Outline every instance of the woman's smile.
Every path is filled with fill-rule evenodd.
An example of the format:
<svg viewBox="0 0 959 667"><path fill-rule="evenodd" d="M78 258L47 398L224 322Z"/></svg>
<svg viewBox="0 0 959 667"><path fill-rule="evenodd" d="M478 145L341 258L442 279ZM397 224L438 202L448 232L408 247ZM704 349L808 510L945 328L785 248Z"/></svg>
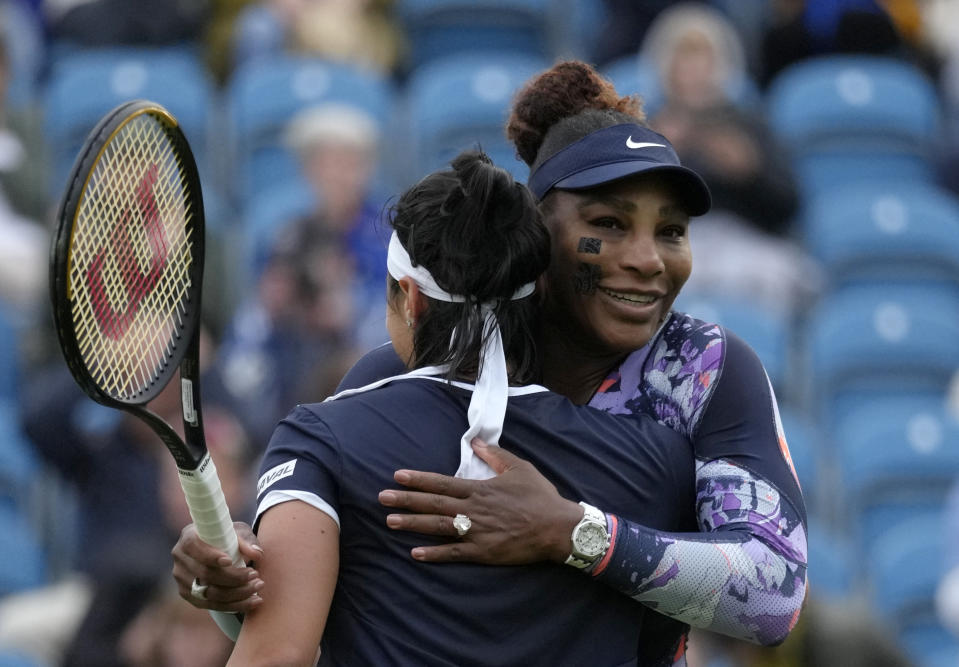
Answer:
<svg viewBox="0 0 959 667"><path fill-rule="evenodd" d="M602 341L600 352L624 353L645 345L660 326L691 271L691 256L687 237L688 217L677 205L674 194L666 184L651 174L627 179L583 194L572 191L554 191L547 216L553 238L553 261L548 272L550 301L547 310L557 325L560 321L574 339Z"/></svg>

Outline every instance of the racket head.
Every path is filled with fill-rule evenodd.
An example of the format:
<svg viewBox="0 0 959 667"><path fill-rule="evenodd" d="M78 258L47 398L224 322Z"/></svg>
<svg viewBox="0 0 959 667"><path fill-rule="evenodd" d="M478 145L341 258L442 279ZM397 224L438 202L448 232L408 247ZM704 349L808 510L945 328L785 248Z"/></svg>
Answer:
<svg viewBox="0 0 959 667"><path fill-rule="evenodd" d="M204 216L199 176L191 148L173 116L163 106L143 99L126 102L105 115L89 134L73 166L59 209L51 253L51 299L60 346L74 379L91 398L113 408L140 406L155 398L175 374L189 348L193 348L199 322L204 250Z"/></svg>

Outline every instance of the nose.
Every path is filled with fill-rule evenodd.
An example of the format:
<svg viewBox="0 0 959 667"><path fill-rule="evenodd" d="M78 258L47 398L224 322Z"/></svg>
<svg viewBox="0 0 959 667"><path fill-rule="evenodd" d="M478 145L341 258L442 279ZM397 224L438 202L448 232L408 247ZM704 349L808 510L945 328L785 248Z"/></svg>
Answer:
<svg viewBox="0 0 959 667"><path fill-rule="evenodd" d="M625 246L621 261L623 268L639 273L642 277L652 277L662 273L666 268L658 245L653 235L642 233L636 233Z"/></svg>

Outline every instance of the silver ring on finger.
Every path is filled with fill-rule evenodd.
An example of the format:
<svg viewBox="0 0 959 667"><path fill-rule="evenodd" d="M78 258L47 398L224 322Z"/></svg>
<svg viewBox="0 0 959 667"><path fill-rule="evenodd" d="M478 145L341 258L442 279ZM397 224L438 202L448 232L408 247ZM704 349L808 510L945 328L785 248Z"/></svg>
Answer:
<svg viewBox="0 0 959 667"><path fill-rule="evenodd" d="M471 527L471 521L469 517L463 514L457 514L453 519L452 524L460 537L466 536Z"/></svg>
<svg viewBox="0 0 959 667"><path fill-rule="evenodd" d="M198 580L199 579L195 578L192 583L190 592L192 597L199 600L207 601L206 593L209 585L200 585Z"/></svg>

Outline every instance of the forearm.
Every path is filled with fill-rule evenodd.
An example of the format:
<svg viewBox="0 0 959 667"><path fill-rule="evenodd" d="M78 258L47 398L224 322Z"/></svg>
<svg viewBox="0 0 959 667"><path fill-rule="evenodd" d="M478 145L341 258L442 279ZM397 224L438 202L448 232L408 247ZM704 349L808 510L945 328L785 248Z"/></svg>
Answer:
<svg viewBox="0 0 959 667"><path fill-rule="evenodd" d="M702 533L670 533L658 531L611 516L615 532L609 555L593 569L593 576L668 616L700 628L766 645L782 642L796 622L805 594L806 566L806 528L775 489L737 467L716 460L703 466L705 473L697 499Z"/></svg>

